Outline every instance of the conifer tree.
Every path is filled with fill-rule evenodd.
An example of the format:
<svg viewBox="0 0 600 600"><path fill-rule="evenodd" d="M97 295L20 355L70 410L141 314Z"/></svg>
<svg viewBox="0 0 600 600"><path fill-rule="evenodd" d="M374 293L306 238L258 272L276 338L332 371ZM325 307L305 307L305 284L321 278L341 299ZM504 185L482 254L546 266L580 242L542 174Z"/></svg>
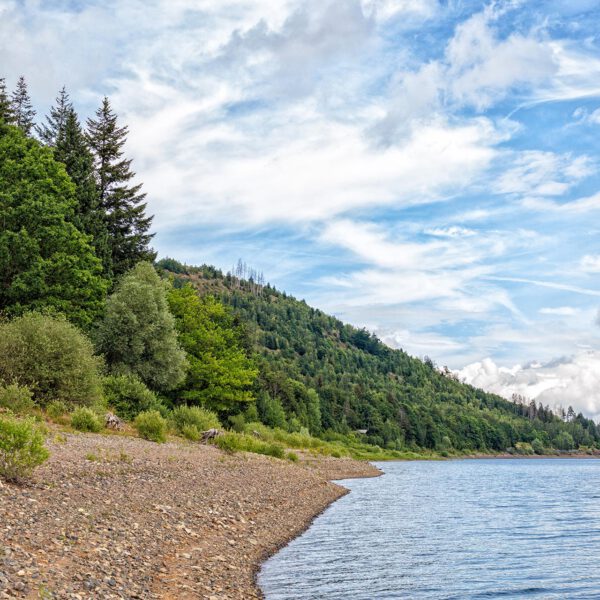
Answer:
<svg viewBox="0 0 600 600"><path fill-rule="evenodd" d="M13 113L13 123L21 129L25 134L29 136L33 125L33 121L36 113L32 105L25 79L22 75L18 80L16 88L11 97L11 106Z"/></svg>
<svg viewBox="0 0 600 600"><path fill-rule="evenodd" d="M109 100L105 97L100 108L96 112L96 119L88 119L88 141L95 158L96 180L99 192L101 205L106 212L110 239L110 247L113 273L117 276L132 268L137 262L154 260L155 254L149 246L153 234L149 233L152 217L146 215L145 193L141 192L141 184L130 184L135 175L131 168L131 159L122 158L128 131L127 126L119 127L116 114L112 110Z"/></svg>
<svg viewBox="0 0 600 600"><path fill-rule="evenodd" d="M48 120L54 128L55 133L51 134L54 139L54 158L64 164L67 172L76 187L75 192L77 203L75 214L73 220L78 229L91 237L91 243L94 248L96 255L102 261L104 277L111 278L112 272L107 217L101 205L99 192L96 185L94 167L94 159L74 109L68 104L64 116L57 110L53 116L54 121ZM68 100L61 92L61 100ZM51 128L47 126L46 131L53 132ZM57 107L66 104L57 102Z"/></svg>
<svg viewBox="0 0 600 600"><path fill-rule="evenodd" d="M5 124L9 124L13 122L13 113L12 109L11 102L6 91L6 86L4 78L0 78L0 122L4 122Z"/></svg>
<svg viewBox="0 0 600 600"><path fill-rule="evenodd" d="M51 147L55 147L58 136L65 125L68 115L73 109L70 99L65 87L63 86L55 100L55 105L50 110L50 114L46 116L46 122L35 128L39 138L44 144Z"/></svg>

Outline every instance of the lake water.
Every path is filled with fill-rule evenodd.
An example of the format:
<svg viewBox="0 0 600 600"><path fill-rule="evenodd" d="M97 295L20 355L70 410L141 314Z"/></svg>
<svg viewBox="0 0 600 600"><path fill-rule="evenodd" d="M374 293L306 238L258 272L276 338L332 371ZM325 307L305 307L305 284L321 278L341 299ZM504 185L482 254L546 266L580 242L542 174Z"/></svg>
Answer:
<svg viewBox="0 0 600 600"><path fill-rule="evenodd" d="M327 509L304 534L269 560L264 566L258 578L267 600L290 600L457 599L600 599L600 460L573 459L485 460L400 462L377 464L386 474L376 479L346 480L341 483L352 491Z"/></svg>

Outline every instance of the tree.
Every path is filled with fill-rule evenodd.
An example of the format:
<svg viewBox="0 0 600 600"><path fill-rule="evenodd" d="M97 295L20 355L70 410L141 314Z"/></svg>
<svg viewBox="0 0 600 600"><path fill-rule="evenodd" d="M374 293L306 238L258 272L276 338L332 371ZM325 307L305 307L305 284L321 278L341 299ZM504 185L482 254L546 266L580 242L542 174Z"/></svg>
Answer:
<svg viewBox="0 0 600 600"><path fill-rule="evenodd" d="M56 125L56 133L54 139L54 158L64 164L67 172L75 186L75 196L77 201L74 222L78 229L90 237L97 257L102 261L104 275L109 279L112 272L109 234L106 214L101 206L99 193L95 182L94 161L75 111L70 106L64 115L59 115L57 109L55 119L61 123Z"/></svg>
<svg viewBox="0 0 600 600"><path fill-rule="evenodd" d="M36 113L31 103L25 78L22 75L18 80L16 88L11 97L11 106L13 114L13 123L22 130L26 135L30 135Z"/></svg>
<svg viewBox="0 0 600 600"><path fill-rule="evenodd" d="M46 145L52 147L56 145L57 139L65 126L68 115L73 112L73 107L71 103L65 87L63 86L55 100L55 105L50 110L50 114L46 116L46 122L35 128L40 140Z"/></svg>
<svg viewBox="0 0 600 600"><path fill-rule="evenodd" d="M241 346L241 332L235 327L233 317L227 308L211 296L200 297L190 285L169 291L169 305L174 315L182 346L187 352L190 366L186 380L178 396L186 401L203 405L214 410L238 412L240 405L255 400L250 389L259 371Z"/></svg>
<svg viewBox="0 0 600 600"><path fill-rule="evenodd" d="M63 313L72 321L84 327L89 326L101 311L107 285L100 276L101 266L86 238L72 223L76 205L73 186L62 165L54 160L51 152L34 140L26 138L22 131L14 127L0 124L0 249L0 309L11 315L17 315L32 309L52 308Z"/></svg>
<svg viewBox="0 0 600 600"><path fill-rule="evenodd" d="M561 431L554 440L554 444L557 449L566 451L575 448L575 443L573 437L566 431Z"/></svg>
<svg viewBox="0 0 600 600"><path fill-rule="evenodd" d="M95 159L96 180L99 192L101 205L106 213L109 231L112 268L115 275L121 275L140 261L153 261L156 255L149 245L153 235L149 233L152 217L146 215L145 193L141 193L141 184L130 184L135 175L131 168L131 160L123 158L123 151L128 131L127 127L118 127L116 114L112 111L108 98L105 97L100 108L96 112L96 119L87 119L88 140Z"/></svg>
<svg viewBox="0 0 600 600"><path fill-rule="evenodd" d="M161 280L151 264L144 262L138 264L129 272L123 276L115 291L107 300L104 317L99 326L97 337L99 350L104 353L111 370L116 374L135 374L152 389L166 391L174 389L184 380L187 366L185 354L178 342L174 319L169 310L167 300L167 283Z"/></svg>
<svg viewBox="0 0 600 600"><path fill-rule="evenodd" d="M0 78L0 123L3 122L6 124L12 123L14 118L11 102L8 96L6 89L6 84L4 78Z"/></svg>

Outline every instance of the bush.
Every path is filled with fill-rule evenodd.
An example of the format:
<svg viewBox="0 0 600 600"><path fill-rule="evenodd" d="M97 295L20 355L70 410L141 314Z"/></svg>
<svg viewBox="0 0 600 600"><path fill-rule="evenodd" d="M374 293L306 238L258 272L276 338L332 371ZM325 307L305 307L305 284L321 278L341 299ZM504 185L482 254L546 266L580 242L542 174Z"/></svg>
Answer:
<svg viewBox="0 0 600 600"><path fill-rule="evenodd" d="M237 432L240 433L244 432L246 424L245 418L243 414L239 414L228 417L228 420L230 424L232 429Z"/></svg>
<svg viewBox="0 0 600 600"><path fill-rule="evenodd" d="M160 401L157 397L137 376L130 374L105 377L103 383L105 398L117 415L125 419L132 420L138 413L152 410L158 410L162 407Z"/></svg>
<svg viewBox="0 0 600 600"><path fill-rule="evenodd" d="M279 458L285 458L285 450L280 444L265 442L249 435L230 432L217 437L214 442L219 448L225 451L232 452L243 451L272 456Z"/></svg>
<svg viewBox="0 0 600 600"><path fill-rule="evenodd" d="M137 415L135 419L134 424L140 436L145 439L159 443L166 442L167 422L156 409L150 411L142 412Z"/></svg>
<svg viewBox="0 0 600 600"><path fill-rule="evenodd" d="M291 461L292 462L298 462L299 458L297 454L294 452L288 452L285 457L286 457L286 459Z"/></svg>
<svg viewBox="0 0 600 600"><path fill-rule="evenodd" d="M546 451L543 443L540 439L536 438L531 443L532 448L535 453L536 454L541 455L545 454Z"/></svg>
<svg viewBox="0 0 600 600"><path fill-rule="evenodd" d="M103 429L103 425L99 418L90 408L84 407L80 407L73 412L71 416L71 424L73 428L83 432L93 432L97 433Z"/></svg>
<svg viewBox="0 0 600 600"><path fill-rule="evenodd" d="M62 401L58 400L54 400L46 406L46 411L49 417L53 420L58 420L65 415L68 411L68 406Z"/></svg>
<svg viewBox="0 0 600 600"><path fill-rule="evenodd" d="M8 409L14 413L29 413L35 406L35 404L32 397L33 395L30 389L26 386L21 386L15 383L0 388L0 407Z"/></svg>
<svg viewBox="0 0 600 600"><path fill-rule="evenodd" d="M5 480L15 482L30 476L33 470L47 459L49 454L44 445L44 434L32 419L22 420L11 417L0 417L0 474Z"/></svg>
<svg viewBox="0 0 600 600"><path fill-rule="evenodd" d="M212 428L220 428L221 424L216 414L206 409L196 406L190 406L182 405L175 408L171 413L170 418L176 430L185 437L193 441L197 441L200 437L201 432L205 431Z"/></svg>
<svg viewBox="0 0 600 600"><path fill-rule="evenodd" d="M74 326L61 317L53 317L36 313L28 313L21 317L0 325L0 384L11 384L16 382L20 385L29 387L35 401L43 407L53 400L59 399L77 406L91 406L101 399L99 368L102 362L94 355L91 342Z"/></svg>

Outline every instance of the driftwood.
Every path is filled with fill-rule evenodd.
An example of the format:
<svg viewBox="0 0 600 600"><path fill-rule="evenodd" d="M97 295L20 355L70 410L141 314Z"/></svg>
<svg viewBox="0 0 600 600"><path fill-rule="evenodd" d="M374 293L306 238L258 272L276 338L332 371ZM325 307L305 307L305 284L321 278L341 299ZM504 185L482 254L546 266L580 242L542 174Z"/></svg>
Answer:
<svg viewBox="0 0 600 600"><path fill-rule="evenodd" d="M112 413L107 413L105 417L105 426L110 429L119 430L119 431L123 429L123 421L119 417Z"/></svg>
<svg viewBox="0 0 600 600"><path fill-rule="evenodd" d="M217 437L222 433L221 431L217 429L212 428L208 430L203 432L200 440L202 444L203 443L206 443L211 440Z"/></svg>

